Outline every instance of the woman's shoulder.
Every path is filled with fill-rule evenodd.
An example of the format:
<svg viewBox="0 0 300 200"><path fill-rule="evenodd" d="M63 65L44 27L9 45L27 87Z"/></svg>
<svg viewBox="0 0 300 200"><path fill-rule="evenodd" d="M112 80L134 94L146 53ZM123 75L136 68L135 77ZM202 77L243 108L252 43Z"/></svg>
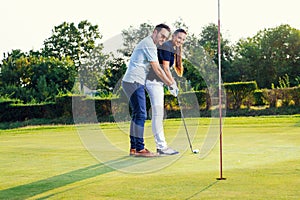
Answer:
<svg viewBox="0 0 300 200"><path fill-rule="evenodd" d="M163 43L159 48L163 50L170 51L172 51L173 47L172 42L171 41L167 41Z"/></svg>

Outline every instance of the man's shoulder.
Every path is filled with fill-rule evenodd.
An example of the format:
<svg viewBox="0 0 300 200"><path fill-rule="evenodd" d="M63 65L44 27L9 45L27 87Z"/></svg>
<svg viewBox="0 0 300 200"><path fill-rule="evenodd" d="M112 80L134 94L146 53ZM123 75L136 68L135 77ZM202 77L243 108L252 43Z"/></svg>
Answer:
<svg viewBox="0 0 300 200"><path fill-rule="evenodd" d="M146 37L139 42L139 45L145 45L150 46L148 45L152 46L156 46L155 45L151 37L152 36L148 36Z"/></svg>

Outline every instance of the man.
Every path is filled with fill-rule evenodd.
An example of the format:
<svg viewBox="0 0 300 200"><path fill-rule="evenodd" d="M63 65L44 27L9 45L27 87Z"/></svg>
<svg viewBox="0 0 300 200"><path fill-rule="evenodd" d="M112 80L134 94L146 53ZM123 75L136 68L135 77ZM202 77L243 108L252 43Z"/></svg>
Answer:
<svg viewBox="0 0 300 200"><path fill-rule="evenodd" d="M145 38L137 44L132 54L129 62L128 67L122 80L122 87L125 93L128 98L132 113L132 118L130 126L130 155L145 157L153 157L157 155L151 152L145 148L144 141L144 126L147 114L146 109L146 99L144 85L145 87L146 78L150 68L152 68L155 74L167 85L173 87L177 87L175 83L170 79L166 76L165 72L161 68L158 61L157 50L157 45L162 45L168 38L170 33L170 29L167 25L163 24L158 24L155 28L152 35Z"/></svg>
<svg viewBox="0 0 300 200"><path fill-rule="evenodd" d="M150 72L148 74L146 84L146 88L149 95L151 104L152 112L152 129L156 144L157 152L161 155L171 155L178 154L179 152L169 147L165 139L163 126L164 108L164 89L163 82L150 68ZM164 70L168 78L174 82L175 82L170 70L174 63L174 69L178 76L182 76L183 72L183 69L181 57L181 50L182 46L186 39L187 33L184 29L177 29L172 35L172 39L169 40L162 45L158 50L158 54L159 62ZM178 91L170 90L172 95L177 96Z"/></svg>

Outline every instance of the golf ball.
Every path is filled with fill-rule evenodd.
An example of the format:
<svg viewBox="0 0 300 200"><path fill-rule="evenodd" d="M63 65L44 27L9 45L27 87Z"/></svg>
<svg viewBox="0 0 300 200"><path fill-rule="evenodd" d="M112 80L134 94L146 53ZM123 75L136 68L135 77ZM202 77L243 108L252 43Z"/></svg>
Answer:
<svg viewBox="0 0 300 200"><path fill-rule="evenodd" d="M199 149L194 149L193 152L194 153L196 154L199 153Z"/></svg>

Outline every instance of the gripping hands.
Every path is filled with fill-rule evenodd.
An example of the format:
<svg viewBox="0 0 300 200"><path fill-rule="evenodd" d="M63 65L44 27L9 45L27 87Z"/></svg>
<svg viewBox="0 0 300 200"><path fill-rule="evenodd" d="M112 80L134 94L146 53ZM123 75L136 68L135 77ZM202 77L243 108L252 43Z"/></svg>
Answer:
<svg viewBox="0 0 300 200"><path fill-rule="evenodd" d="M175 97L177 97L179 90L175 81L172 85L168 86L168 89L171 94Z"/></svg>

